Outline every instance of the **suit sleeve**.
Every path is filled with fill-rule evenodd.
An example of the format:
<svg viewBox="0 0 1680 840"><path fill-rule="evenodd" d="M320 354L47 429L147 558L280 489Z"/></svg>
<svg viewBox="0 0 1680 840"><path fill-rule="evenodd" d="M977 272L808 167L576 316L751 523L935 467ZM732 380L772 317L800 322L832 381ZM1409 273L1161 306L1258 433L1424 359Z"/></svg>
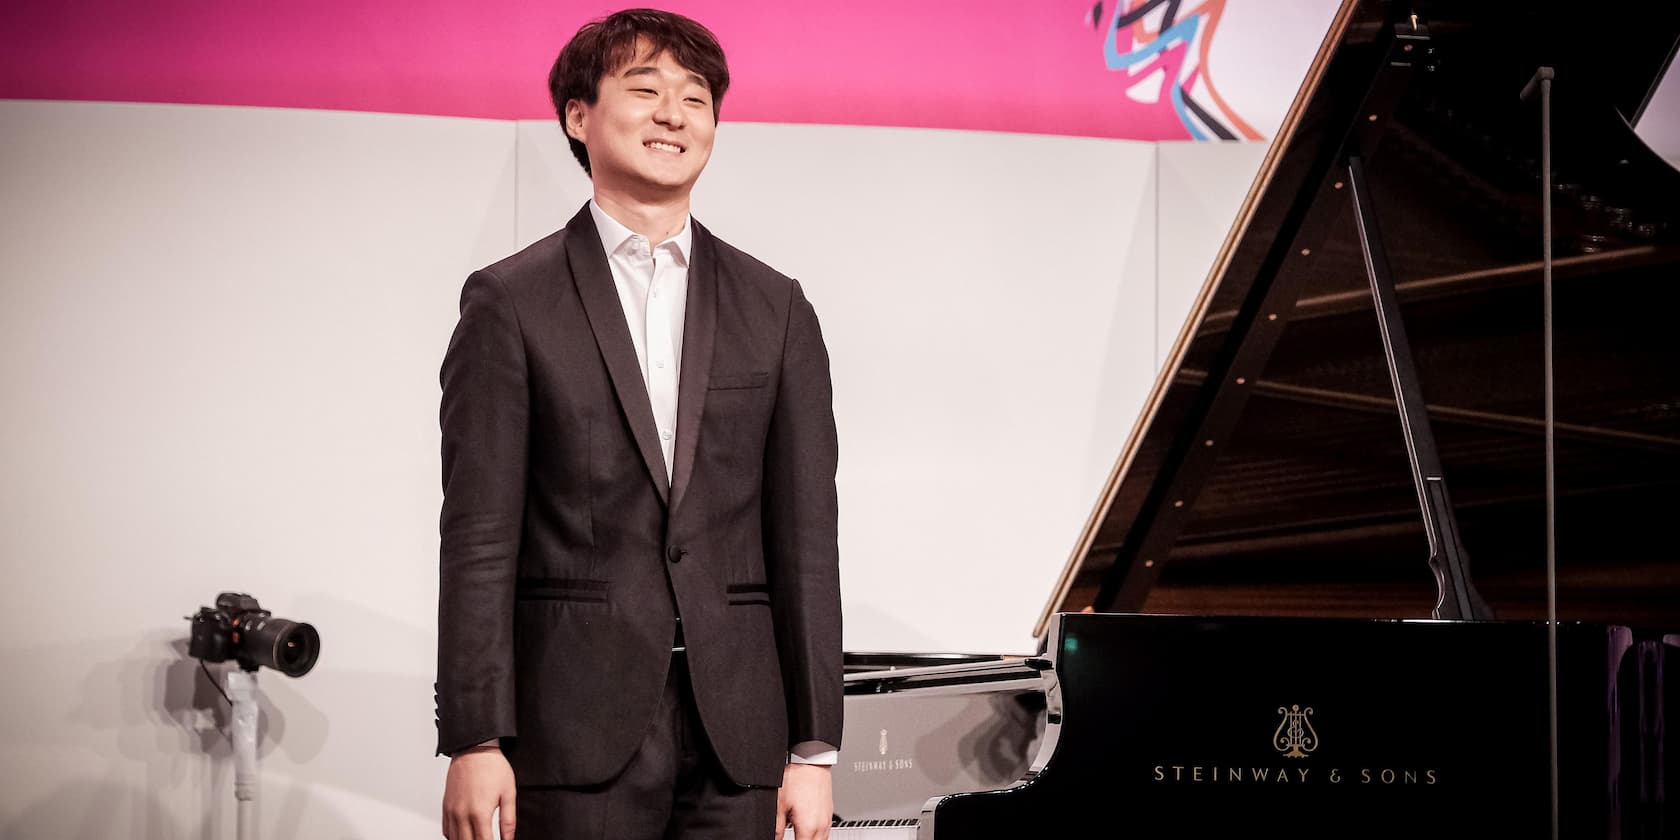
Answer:
<svg viewBox="0 0 1680 840"><path fill-rule="evenodd" d="M829 361L816 315L796 281L793 288L777 393L765 450L764 524L767 573L788 709L789 745L812 741L841 744L842 714L841 612L837 542L837 442Z"/></svg>
<svg viewBox="0 0 1680 840"><path fill-rule="evenodd" d="M504 283L495 274L480 270L469 277L462 290L459 319L442 363L440 416L443 500L440 522L437 700L438 754L447 755L493 738L516 736L512 625L514 586L522 530L528 447L528 388L524 347L516 311Z"/></svg>

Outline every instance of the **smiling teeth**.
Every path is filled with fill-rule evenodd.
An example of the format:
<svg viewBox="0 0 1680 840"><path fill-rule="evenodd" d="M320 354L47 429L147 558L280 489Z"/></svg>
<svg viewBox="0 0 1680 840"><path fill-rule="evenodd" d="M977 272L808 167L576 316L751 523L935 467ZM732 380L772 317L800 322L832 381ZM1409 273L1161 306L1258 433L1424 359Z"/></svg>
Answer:
<svg viewBox="0 0 1680 840"><path fill-rule="evenodd" d="M671 144L662 143L656 141L645 144L650 148L678 153L682 152L682 148Z"/></svg>

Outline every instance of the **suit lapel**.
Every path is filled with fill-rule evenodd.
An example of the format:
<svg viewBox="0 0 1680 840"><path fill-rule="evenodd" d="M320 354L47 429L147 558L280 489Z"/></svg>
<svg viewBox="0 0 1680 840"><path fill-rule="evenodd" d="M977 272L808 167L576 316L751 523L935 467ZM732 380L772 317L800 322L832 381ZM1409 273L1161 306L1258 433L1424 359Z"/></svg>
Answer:
<svg viewBox="0 0 1680 840"><path fill-rule="evenodd" d="M662 500L669 503L669 488L662 451L659 445L653 413L623 310L588 204L567 224L566 251L574 282L621 407L645 464ZM679 449L682 426L679 418Z"/></svg>
<svg viewBox="0 0 1680 840"><path fill-rule="evenodd" d="M716 333L719 277L715 244L708 230L691 220L694 228L684 323L672 489L670 507L674 511L680 503L691 479L708 386Z"/></svg>

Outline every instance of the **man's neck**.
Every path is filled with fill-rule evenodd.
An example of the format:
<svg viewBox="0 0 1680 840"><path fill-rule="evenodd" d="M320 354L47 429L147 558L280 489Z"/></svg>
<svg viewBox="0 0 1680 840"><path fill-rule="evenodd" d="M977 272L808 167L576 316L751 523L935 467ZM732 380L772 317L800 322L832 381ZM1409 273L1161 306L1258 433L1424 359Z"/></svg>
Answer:
<svg viewBox="0 0 1680 840"><path fill-rule="evenodd" d="M594 193L594 200L603 212L632 231L646 237L653 244L661 243L680 232L688 219L690 206L687 194L673 201L652 203L638 200L613 191L597 188Z"/></svg>

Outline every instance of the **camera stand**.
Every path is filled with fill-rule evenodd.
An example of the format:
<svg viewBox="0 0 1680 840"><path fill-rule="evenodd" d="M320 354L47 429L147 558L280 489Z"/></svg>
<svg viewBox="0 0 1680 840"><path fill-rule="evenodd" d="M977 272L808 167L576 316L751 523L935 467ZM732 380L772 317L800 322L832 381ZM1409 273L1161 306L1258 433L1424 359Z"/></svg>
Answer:
<svg viewBox="0 0 1680 840"><path fill-rule="evenodd" d="M241 667L230 670L227 674L227 692L232 705L232 739L235 761L235 795L237 802L237 840L257 840L259 833L257 821L257 796L259 783L258 760L258 706L256 676L255 670L248 671Z"/></svg>

